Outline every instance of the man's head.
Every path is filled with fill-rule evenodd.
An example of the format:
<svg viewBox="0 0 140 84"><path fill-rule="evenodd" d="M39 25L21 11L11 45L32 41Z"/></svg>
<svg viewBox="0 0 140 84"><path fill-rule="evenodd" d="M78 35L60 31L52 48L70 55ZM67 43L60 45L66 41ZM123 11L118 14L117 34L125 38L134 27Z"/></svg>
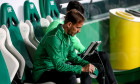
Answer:
<svg viewBox="0 0 140 84"><path fill-rule="evenodd" d="M70 1L67 7L67 12L68 12L72 9L76 9L77 10L83 14L84 14L84 8L81 3L80 3L77 1Z"/></svg>
<svg viewBox="0 0 140 84"><path fill-rule="evenodd" d="M83 15L84 14L82 14L78 11L75 9L73 9L69 11L66 15L64 23L64 27L63 25L65 32L69 35L74 36L75 34L80 32L81 31L81 27L83 26L85 19Z"/></svg>

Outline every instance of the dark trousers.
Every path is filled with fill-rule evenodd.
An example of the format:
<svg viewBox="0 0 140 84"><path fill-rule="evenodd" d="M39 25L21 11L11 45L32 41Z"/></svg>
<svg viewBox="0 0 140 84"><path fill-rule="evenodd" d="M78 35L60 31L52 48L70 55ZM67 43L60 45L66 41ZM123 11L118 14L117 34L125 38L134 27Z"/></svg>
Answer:
<svg viewBox="0 0 140 84"><path fill-rule="evenodd" d="M96 52L98 53L94 53L93 55L86 56L84 59L88 61L94 65L96 66L99 71L99 74L97 78L96 78L99 83L100 84L104 84L103 81L104 81L103 77L105 76L105 84L117 84L112 68L109 60L109 54L108 54L105 52ZM81 84L92 84L92 79L89 75L89 73L85 73L83 72L79 75L78 76L73 72L59 72L55 70L52 70L44 72L42 76L41 77L38 82L43 82L52 81L56 83L57 84L76 84L76 77L81 77ZM100 59L99 57L100 55ZM101 62L102 60L102 64Z"/></svg>
<svg viewBox="0 0 140 84"><path fill-rule="evenodd" d="M100 84L104 84L103 81L104 81L103 77L105 76L105 84L117 84L117 82L112 69L109 59L109 54L105 52L99 51L100 52L96 52L92 55L86 56L84 59L88 61L94 65L95 65L95 68L96 66L99 71L99 74L97 78L97 80L99 83ZM102 60L102 64L101 62Z"/></svg>
<svg viewBox="0 0 140 84"><path fill-rule="evenodd" d="M55 82L57 84L76 84L76 77L81 77L81 84L92 84L92 79L89 75L89 73L85 72L83 72L79 75L77 75L73 72L59 72L55 70L52 70L44 72L40 79L39 79L38 83L41 82L50 82L48 81Z"/></svg>

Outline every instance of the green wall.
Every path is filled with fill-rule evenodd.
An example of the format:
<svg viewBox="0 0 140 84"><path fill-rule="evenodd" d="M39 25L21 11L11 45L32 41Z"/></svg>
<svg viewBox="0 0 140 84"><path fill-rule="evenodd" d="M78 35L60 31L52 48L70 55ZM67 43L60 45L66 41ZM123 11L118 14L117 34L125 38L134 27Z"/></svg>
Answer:
<svg viewBox="0 0 140 84"><path fill-rule="evenodd" d="M99 46L98 50L101 50L109 52L109 19L104 19L106 20L93 21L89 21L85 22L85 23L82 28L80 33L77 34L77 36L80 40L83 45L87 48L92 41L102 41L101 45Z"/></svg>

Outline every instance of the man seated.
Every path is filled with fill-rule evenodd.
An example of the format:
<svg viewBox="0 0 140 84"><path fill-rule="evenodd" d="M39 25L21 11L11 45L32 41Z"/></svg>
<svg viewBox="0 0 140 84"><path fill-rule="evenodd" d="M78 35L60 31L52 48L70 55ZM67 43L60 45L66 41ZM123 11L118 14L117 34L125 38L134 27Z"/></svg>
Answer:
<svg viewBox="0 0 140 84"><path fill-rule="evenodd" d="M95 66L87 61L76 55L71 39L75 34L80 32L85 20L84 16L80 12L75 9L71 9L67 14L64 21L64 25L60 24L54 29L46 34L45 35L41 41L39 45L35 54L34 61L33 77L36 83L37 82L43 82L52 81L56 83L57 84L76 84L76 76L82 77L81 78L81 84L92 84L92 79L89 74L90 73L94 73L95 69ZM102 81L103 71L99 69L99 78L97 77L100 81ZM68 61L72 62L72 64L67 64L67 60ZM111 82L110 82L106 84L111 84ZM114 82L113 80L112 84ZM99 63L98 65L100 65ZM109 81L108 79L107 81ZM100 69L100 66L99 67Z"/></svg>
<svg viewBox="0 0 140 84"><path fill-rule="evenodd" d="M98 65L97 67L99 67L99 65L97 64L100 64L102 66L103 63L104 67L105 70L104 70L106 74L105 73L106 77L105 76L106 82L105 80L106 84L113 84L111 83L117 84L112 68L109 60L109 54L105 52L101 51L99 51L90 56L86 56L85 60L89 60L87 61L95 65ZM68 3L67 10L67 14L70 10L75 9L82 13L83 15L84 13L84 8L81 3L80 3L77 1L71 1ZM75 34L72 38L71 36L71 41L73 44L74 49L76 49L79 53L83 53L85 51L85 47L84 47L76 36ZM56 27L60 24L64 24L63 20L62 23L60 20L56 20L50 24L46 31L46 34L52 30L56 28L58 28ZM99 75L97 79L100 84L104 83L102 82L104 81L100 80L102 76ZM101 62L102 60L102 64ZM110 81L107 81L108 80Z"/></svg>

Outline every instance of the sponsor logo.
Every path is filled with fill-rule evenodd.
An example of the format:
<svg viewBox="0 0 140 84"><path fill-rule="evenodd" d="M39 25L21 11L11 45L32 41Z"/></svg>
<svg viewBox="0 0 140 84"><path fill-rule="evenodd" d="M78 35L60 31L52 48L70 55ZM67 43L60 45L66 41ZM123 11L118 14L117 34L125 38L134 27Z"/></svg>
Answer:
<svg viewBox="0 0 140 84"><path fill-rule="evenodd" d="M30 4L30 8L33 9L34 7L34 5L32 4Z"/></svg>
<svg viewBox="0 0 140 84"><path fill-rule="evenodd" d="M8 7L7 10L8 12L12 12L12 8L10 7Z"/></svg>
<svg viewBox="0 0 140 84"><path fill-rule="evenodd" d="M54 5L54 1L50 1L51 5Z"/></svg>

